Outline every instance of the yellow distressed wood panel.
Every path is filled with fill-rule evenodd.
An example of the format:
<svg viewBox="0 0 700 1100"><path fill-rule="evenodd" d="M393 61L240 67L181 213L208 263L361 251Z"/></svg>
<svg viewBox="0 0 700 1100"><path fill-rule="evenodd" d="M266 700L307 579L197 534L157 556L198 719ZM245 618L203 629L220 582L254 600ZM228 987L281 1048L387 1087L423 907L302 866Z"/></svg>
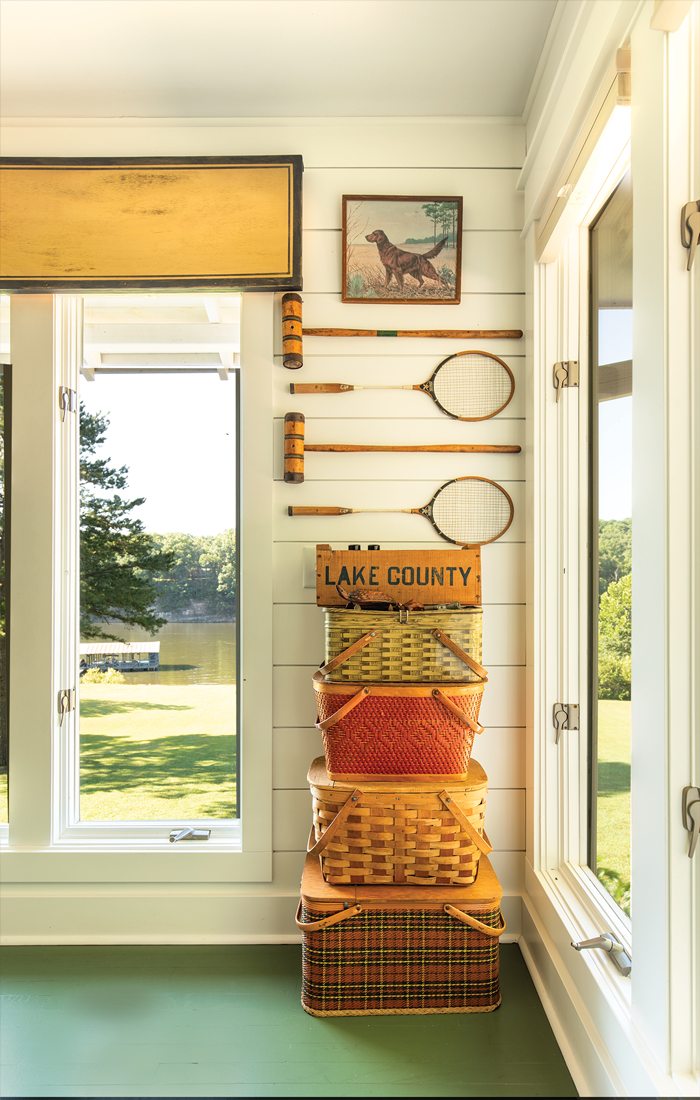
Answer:
<svg viewBox="0 0 700 1100"><path fill-rule="evenodd" d="M6 164L0 166L0 285L7 287L74 285L213 284L287 286L299 270L300 189L292 161L301 158L289 158L286 163L225 163L151 162L104 164Z"/></svg>

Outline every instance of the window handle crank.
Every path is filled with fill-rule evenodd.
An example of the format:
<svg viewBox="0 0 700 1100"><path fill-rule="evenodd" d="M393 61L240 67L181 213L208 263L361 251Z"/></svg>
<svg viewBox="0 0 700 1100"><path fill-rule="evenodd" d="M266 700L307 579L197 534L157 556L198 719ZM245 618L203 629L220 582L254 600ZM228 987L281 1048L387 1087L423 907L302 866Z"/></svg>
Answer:
<svg viewBox="0 0 700 1100"><path fill-rule="evenodd" d="M192 827L187 827L179 830L179 831L170 833L169 839L171 843L179 841L184 839L188 837L194 831Z"/></svg>

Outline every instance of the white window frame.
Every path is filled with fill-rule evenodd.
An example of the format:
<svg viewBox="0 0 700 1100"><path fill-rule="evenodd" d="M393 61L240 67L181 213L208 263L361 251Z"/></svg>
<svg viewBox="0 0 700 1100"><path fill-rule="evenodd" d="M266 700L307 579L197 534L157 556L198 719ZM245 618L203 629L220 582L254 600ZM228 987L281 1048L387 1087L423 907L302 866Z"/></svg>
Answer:
<svg viewBox="0 0 700 1100"><path fill-rule="evenodd" d="M22 295L11 299L11 329L13 372L13 498L12 555L18 566L11 577L14 618L11 633L10 823L4 838L0 834L0 874L5 882L269 882L272 878L272 446L273 294L259 294L242 297L241 308L239 606L241 641L239 703L240 774L237 778L241 820L218 823L211 818L202 823L213 830L209 841L194 845L169 843L169 832L183 821L71 823L68 810L77 795L76 712L69 713L59 725L56 702L59 688L73 687L77 665L77 416L70 413L62 424L58 404L58 386L76 389L82 357L82 298L78 295Z"/></svg>
<svg viewBox="0 0 700 1100"><path fill-rule="evenodd" d="M535 564L535 615L541 650L541 668L536 669L535 710L533 827L533 889L544 891L566 923L573 939L586 939L608 930L631 952L631 924L588 866L588 616L588 403L589 227L630 167L629 112L618 107L619 114L602 135L547 251L549 262L534 265L534 315L539 324L534 350L534 394L541 437L535 443L535 529L539 536ZM588 962L624 1014L630 1014L630 985L605 952L590 952ZM580 704L579 732L563 732L557 745L551 716L554 702ZM552 382L552 364L565 359L579 362L580 387L566 389L557 401Z"/></svg>

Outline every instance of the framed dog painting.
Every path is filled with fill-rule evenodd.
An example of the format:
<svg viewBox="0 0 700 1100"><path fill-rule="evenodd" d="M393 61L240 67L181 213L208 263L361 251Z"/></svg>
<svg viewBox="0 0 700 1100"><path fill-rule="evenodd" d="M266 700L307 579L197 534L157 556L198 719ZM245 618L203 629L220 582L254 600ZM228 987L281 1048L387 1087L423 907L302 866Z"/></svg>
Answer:
<svg viewBox="0 0 700 1100"><path fill-rule="evenodd" d="M422 197L410 196L343 195L342 200L342 302L370 303L391 301L399 303L458 304L461 293L462 198L453 196Z"/></svg>

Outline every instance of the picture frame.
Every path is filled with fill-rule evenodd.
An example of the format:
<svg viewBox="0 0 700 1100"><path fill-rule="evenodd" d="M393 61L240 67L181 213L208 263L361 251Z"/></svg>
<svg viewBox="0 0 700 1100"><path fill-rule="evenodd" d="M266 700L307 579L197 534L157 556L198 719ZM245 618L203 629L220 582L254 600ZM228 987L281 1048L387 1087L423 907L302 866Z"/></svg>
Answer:
<svg viewBox="0 0 700 1100"><path fill-rule="evenodd" d="M461 298L462 226L462 196L342 195L342 277L341 300L347 303L458 304Z"/></svg>

